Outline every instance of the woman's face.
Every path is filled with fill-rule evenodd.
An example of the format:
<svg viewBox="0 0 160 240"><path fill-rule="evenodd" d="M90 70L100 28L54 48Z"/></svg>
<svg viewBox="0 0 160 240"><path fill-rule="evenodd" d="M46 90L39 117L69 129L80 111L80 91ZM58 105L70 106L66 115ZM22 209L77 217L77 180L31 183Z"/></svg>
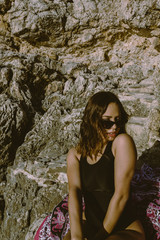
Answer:
<svg viewBox="0 0 160 240"><path fill-rule="evenodd" d="M105 137L106 141L113 141L119 132L120 130L120 123L119 125L120 117L120 111L118 106L117 103L113 103L115 102L111 103L110 103L107 108L105 112L102 116L102 120L106 120L102 122L104 122L104 126L106 125L105 129L106 135ZM107 121L110 121L115 122L115 123L111 123ZM113 126L108 126L108 125L112 125ZM117 125L116 123L117 122Z"/></svg>

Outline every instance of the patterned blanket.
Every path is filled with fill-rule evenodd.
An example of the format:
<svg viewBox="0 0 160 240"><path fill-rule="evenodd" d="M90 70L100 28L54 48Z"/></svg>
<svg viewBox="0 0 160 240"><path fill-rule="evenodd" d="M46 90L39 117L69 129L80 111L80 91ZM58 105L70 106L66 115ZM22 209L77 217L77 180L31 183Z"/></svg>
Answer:
<svg viewBox="0 0 160 240"><path fill-rule="evenodd" d="M132 196L137 209L137 216L141 221L144 227L146 235L146 240L160 240L160 168L152 168L144 163L140 170L136 170L136 172L133 178L132 184L133 196ZM62 201L54 208L52 213L51 213L46 217L37 231L34 240L62 240L70 228L69 216L68 211L68 195L66 195ZM83 211L85 206L83 201Z"/></svg>

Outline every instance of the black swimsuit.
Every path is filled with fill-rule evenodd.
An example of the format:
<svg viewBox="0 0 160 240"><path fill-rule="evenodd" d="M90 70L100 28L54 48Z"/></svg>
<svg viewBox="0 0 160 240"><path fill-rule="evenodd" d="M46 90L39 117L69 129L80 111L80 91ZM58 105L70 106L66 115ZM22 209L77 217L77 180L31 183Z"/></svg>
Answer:
<svg viewBox="0 0 160 240"><path fill-rule="evenodd" d="M109 203L114 193L114 157L111 149L112 145L112 142L109 142L101 158L97 162L93 164L89 164L86 158L80 158L80 168L81 176L82 188L85 204L85 212L87 223L88 228L91 236L95 234L102 225ZM136 220L131 204L131 196L129 199L114 229L114 231L125 229L129 224Z"/></svg>

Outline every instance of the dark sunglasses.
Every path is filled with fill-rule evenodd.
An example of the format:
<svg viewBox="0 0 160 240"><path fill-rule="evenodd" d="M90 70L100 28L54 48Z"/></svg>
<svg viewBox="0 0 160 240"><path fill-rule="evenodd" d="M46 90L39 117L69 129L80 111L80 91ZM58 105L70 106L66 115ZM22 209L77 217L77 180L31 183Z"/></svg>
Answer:
<svg viewBox="0 0 160 240"><path fill-rule="evenodd" d="M102 122L102 126L106 129L110 129L115 123L117 127L123 126L122 125L122 121L120 120L112 121L108 120L104 120L103 118Z"/></svg>

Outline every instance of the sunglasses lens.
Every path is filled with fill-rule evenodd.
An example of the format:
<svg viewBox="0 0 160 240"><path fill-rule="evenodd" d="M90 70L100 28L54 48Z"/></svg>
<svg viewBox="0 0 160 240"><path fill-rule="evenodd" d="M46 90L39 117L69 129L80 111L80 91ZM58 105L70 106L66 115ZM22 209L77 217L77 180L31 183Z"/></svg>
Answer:
<svg viewBox="0 0 160 240"><path fill-rule="evenodd" d="M104 120L103 119L102 124L105 129L107 129L111 128L115 123L117 127L120 127L121 126L121 122L122 121L118 120L114 122L109 120Z"/></svg>
<svg viewBox="0 0 160 240"><path fill-rule="evenodd" d="M108 129L112 127L114 123L114 122L108 120L104 120L103 123L103 127L106 129Z"/></svg>

